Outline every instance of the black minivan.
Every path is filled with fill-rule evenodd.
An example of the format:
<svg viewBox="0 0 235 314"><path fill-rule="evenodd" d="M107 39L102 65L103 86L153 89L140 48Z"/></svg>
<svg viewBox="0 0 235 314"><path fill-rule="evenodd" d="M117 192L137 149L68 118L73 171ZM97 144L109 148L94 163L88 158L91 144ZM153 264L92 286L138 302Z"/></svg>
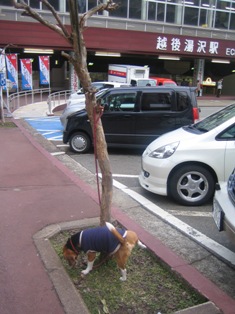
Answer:
<svg viewBox="0 0 235 314"><path fill-rule="evenodd" d="M196 96L196 87L167 86L169 87L139 87L113 88L106 90L99 96L99 101L104 108L104 113L101 117L107 146L144 148L151 142L164 133L171 131L185 125L194 123L199 117L199 113ZM66 128L63 134L63 142L69 144L72 151L79 153L85 153L91 148L93 135L89 119L85 109L77 112L69 116Z"/></svg>

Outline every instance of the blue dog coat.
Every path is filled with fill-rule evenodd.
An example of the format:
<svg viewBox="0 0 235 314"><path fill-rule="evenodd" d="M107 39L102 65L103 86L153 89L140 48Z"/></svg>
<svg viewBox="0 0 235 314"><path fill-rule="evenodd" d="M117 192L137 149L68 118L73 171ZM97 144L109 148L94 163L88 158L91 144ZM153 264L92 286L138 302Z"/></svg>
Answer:
<svg viewBox="0 0 235 314"><path fill-rule="evenodd" d="M80 235L79 246L85 253L89 251L99 252L103 252L111 254L113 254L118 250L120 246L120 242L118 240L111 232L106 226L102 227L99 227L83 230ZM124 238L126 235L126 230L124 230L117 228L117 230Z"/></svg>

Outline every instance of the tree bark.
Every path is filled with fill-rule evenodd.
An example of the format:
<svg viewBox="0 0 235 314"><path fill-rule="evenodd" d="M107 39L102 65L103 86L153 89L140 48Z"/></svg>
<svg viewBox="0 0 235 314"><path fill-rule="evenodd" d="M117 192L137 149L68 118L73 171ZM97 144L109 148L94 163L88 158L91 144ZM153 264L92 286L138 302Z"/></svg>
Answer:
<svg viewBox="0 0 235 314"><path fill-rule="evenodd" d="M93 132L94 148L95 157L97 158L101 172L102 176L101 187L102 185L102 194L100 206L101 211L100 214L100 224L103 225L105 224L105 221L111 221L111 208L113 192L113 182L111 169L110 162L107 149L107 146L104 134L103 129L101 118L103 112L103 108L99 106L96 101L95 94L87 92L86 95L87 111L92 127Z"/></svg>

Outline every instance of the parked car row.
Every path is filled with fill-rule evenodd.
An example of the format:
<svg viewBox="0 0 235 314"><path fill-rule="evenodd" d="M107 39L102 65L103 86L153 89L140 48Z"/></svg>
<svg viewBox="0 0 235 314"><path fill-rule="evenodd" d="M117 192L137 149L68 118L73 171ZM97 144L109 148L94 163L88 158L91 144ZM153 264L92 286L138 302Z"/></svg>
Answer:
<svg viewBox="0 0 235 314"><path fill-rule="evenodd" d="M177 202L186 206L203 205L213 197L213 218L219 231L225 231L235 240L235 113L235 104L230 105L198 122L194 123L199 117L198 108L194 88L180 87L168 88L138 88L126 89L120 88L104 89L96 93L97 98L104 107L104 113L102 117L102 122L108 146L145 147L141 163L142 168L139 178L139 182L142 187L150 192L171 197ZM71 148L74 152L83 153L87 152L92 146L92 133L90 123L83 102L79 111L68 115L61 121L65 129L63 137L64 144L69 142Z"/></svg>
<svg viewBox="0 0 235 314"><path fill-rule="evenodd" d="M159 86L163 85L164 86L170 86L174 85L175 86L177 85L176 82L168 78L156 77L150 77L150 78L155 80L156 84Z"/></svg>
<svg viewBox="0 0 235 314"><path fill-rule="evenodd" d="M101 91L97 98L99 102L104 108L104 112L102 116L102 122L106 139L108 146L125 147L135 147L144 148L155 139L161 135L185 125L192 124L199 117L195 88L187 87L171 86L173 87L145 87L117 88L109 89L103 92ZM91 125L85 109L73 113L67 117L67 124L64 123L65 129L63 135L63 142L68 143L73 151L79 153L85 153L91 148L93 139Z"/></svg>
<svg viewBox="0 0 235 314"><path fill-rule="evenodd" d="M71 106L75 106L78 105L78 110L80 110L80 104L83 103L83 107L85 107L85 95L83 89L84 88L82 88L78 90L78 91L71 94L67 103L67 107ZM110 82L105 81L101 82L95 82L91 83L92 87L94 87L96 90L98 92L102 90L106 90L110 88L115 88L123 86L126 86L127 84L124 85L120 83L116 82Z"/></svg>
<svg viewBox="0 0 235 314"><path fill-rule="evenodd" d="M116 82L102 81L98 82L92 82L91 85L92 87L96 88L97 92L103 89L105 89L119 87L123 86L124 84ZM75 92L70 95L70 99L77 99L81 98L85 99L83 88L81 88L76 92ZM127 85L126 83L125 85Z"/></svg>

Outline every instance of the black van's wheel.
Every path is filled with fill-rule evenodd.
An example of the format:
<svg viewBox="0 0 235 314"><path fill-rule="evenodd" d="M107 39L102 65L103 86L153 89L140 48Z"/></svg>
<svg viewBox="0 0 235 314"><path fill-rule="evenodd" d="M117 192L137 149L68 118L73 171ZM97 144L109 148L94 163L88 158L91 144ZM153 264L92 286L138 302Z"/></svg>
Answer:
<svg viewBox="0 0 235 314"><path fill-rule="evenodd" d="M212 175L208 170L201 166L195 165L186 165L176 171L169 180L168 190L171 197L179 203L183 205L196 206L201 205L208 201L213 195L215 187L215 183L214 179Z"/></svg>
<svg viewBox="0 0 235 314"><path fill-rule="evenodd" d="M88 152L91 147L91 141L89 137L85 133L79 132L75 132L70 138L69 143L71 150L77 153L84 153Z"/></svg>

